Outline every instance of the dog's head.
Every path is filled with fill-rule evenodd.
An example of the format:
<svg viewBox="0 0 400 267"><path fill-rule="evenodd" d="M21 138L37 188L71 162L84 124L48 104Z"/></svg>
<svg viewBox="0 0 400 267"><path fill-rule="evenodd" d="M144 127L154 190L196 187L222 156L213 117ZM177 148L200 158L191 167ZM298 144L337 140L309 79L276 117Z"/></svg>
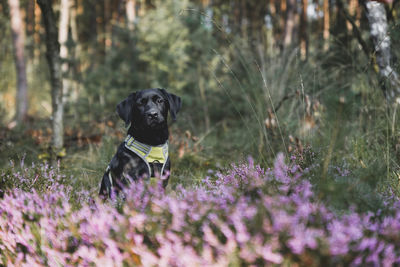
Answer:
<svg viewBox="0 0 400 267"><path fill-rule="evenodd" d="M181 107L181 98L168 92L164 89L156 89L147 89L135 92L131 94L124 100L117 105L117 113L126 124L127 125L135 125L135 127L151 129L155 129L166 126L167 121L168 111L169 111L174 122L176 120L176 116Z"/></svg>

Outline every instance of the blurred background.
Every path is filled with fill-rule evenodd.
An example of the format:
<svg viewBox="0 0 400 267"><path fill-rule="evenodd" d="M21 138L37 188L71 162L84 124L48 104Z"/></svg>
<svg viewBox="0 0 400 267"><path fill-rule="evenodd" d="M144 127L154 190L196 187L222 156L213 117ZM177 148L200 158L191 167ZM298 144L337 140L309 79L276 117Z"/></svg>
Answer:
<svg viewBox="0 0 400 267"><path fill-rule="evenodd" d="M63 149L58 152L61 168L82 186L95 191L107 165L126 133L122 122L115 113L116 105L133 91L147 88L162 87L182 98L183 106L176 123L171 125L172 189L178 184L194 185L210 173L251 156L264 167L270 166L278 152L283 152L304 169L310 169L309 179L326 192L338 190L342 203L365 194L354 194L354 190L365 192L392 190L398 194L400 142L396 100L390 95L396 93L396 74L399 70L398 60L400 48L399 1L384 3L373 2L380 8L373 11L367 1L345 0L223 0L63 0L51 1L60 47L64 111ZM50 160L52 145L52 90L49 67L46 57L46 33L40 6L33 0L0 0L0 167L5 171L22 160L29 163ZM377 11L379 30L390 43L389 49L382 50L374 26L373 13ZM386 77L383 69L389 65L392 69Z"/></svg>

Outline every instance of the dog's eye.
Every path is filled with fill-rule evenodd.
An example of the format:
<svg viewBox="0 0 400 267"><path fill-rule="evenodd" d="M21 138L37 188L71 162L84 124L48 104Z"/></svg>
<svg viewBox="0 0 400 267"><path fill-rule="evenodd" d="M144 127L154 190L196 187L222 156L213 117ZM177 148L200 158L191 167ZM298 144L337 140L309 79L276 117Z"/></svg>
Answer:
<svg viewBox="0 0 400 267"><path fill-rule="evenodd" d="M164 100L160 98L155 101L160 104L164 102Z"/></svg>
<svg viewBox="0 0 400 267"><path fill-rule="evenodd" d="M141 99L138 103L137 101L137 105L142 106L146 104L146 100L145 99Z"/></svg>

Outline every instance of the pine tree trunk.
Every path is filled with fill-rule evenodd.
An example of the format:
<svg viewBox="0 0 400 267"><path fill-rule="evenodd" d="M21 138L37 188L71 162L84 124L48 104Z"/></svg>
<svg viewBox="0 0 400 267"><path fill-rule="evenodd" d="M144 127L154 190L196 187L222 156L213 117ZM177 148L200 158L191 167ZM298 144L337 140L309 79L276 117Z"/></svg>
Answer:
<svg viewBox="0 0 400 267"><path fill-rule="evenodd" d="M14 51L14 55L16 70L17 81L16 106L16 121L21 122L26 119L28 108L28 90L27 86L26 65L24 54L24 47L25 43L23 21L21 16L19 0L8 0L10 10L11 26L13 43Z"/></svg>
<svg viewBox="0 0 400 267"><path fill-rule="evenodd" d="M329 4L329 0L323 0L323 15L324 13L323 22L323 39L324 41L323 50L326 51L329 49L329 45L330 29L330 15Z"/></svg>
<svg viewBox="0 0 400 267"><path fill-rule="evenodd" d="M283 28L285 27L285 16L287 12L287 1L285 0L281 1L280 2L280 8L279 13L280 11L280 16L277 17L281 18L279 20L280 27Z"/></svg>
<svg viewBox="0 0 400 267"><path fill-rule="evenodd" d="M384 82L383 87L386 97L389 102L399 102L400 98L400 78L398 73L392 68L391 64L390 37L388 33L388 26L385 8L383 4L375 1L369 1L365 4L367 11L367 16L370 26L370 34L375 47L376 58L376 62L379 68L379 73Z"/></svg>
<svg viewBox="0 0 400 267"><path fill-rule="evenodd" d="M346 22L349 20L345 17L348 13L346 9L345 4L346 1L342 0L336 0L336 14L335 23L334 27L333 32L335 36L335 39L337 39L343 48L344 47L349 48L350 43L351 39L349 35L349 33L347 29ZM349 14L348 18L351 18Z"/></svg>
<svg viewBox="0 0 400 267"><path fill-rule="evenodd" d="M294 27L295 17L295 10L296 0L287 0L287 11L285 27L284 33L283 44L284 48L286 48L292 44L292 40Z"/></svg>
<svg viewBox="0 0 400 267"><path fill-rule="evenodd" d="M62 75L60 55L60 46L58 40L58 33L56 25L57 25L51 4L51 0L37 0L42 12L43 21L46 34L46 55L50 72L52 100L52 128L53 132L52 141L52 153L58 154L62 151L64 143L63 136L63 102ZM54 155L52 155L54 160Z"/></svg>
<svg viewBox="0 0 400 267"><path fill-rule="evenodd" d="M308 55L308 40L307 21L307 13L308 1L306 0L302 0L302 10L300 22L300 35L299 33L300 39L300 52L301 58L302 60L306 60Z"/></svg>
<svg viewBox="0 0 400 267"><path fill-rule="evenodd" d="M356 15L356 11L357 5L358 0L349 0L348 5L348 12L352 18L353 17ZM348 20L346 23L347 30L350 32L353 30L352 25Z"/></svg>

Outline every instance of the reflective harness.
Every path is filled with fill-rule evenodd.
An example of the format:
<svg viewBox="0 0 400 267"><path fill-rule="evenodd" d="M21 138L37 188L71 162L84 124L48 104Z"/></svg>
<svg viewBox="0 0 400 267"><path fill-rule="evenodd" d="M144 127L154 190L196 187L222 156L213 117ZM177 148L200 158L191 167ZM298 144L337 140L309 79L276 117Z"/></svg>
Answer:
<svg viewBox="0 0 400 267"><path fill-rule="evenodd" d="M168 160L168 140L165 144L157 146L151 146L140 142L136 140L130 135L128 135L125 140L124 144L127 149L134 153L138 156L144 161L147 166L148 170L148 177L155 178L156 170L157 168L159 171L159 166L162 165L159 175L162 176L164 172L164 169ZM110 166L108 166L106 171L108 171L108 177L112 188L113 184L112 177L111 173Z"/></svg>
<svg viewBox="0 0 400 267"><path fill-rule="evenodd" d="M132 136L128 135L125 140L125 148L131 151L140 157L146 164L148 168L148 177L155 178L156 164L162 165L159 175L163 175L164 169L168 159L168 140L165 144L157 146L151 146L140 142L136 140Z"/></svg>

